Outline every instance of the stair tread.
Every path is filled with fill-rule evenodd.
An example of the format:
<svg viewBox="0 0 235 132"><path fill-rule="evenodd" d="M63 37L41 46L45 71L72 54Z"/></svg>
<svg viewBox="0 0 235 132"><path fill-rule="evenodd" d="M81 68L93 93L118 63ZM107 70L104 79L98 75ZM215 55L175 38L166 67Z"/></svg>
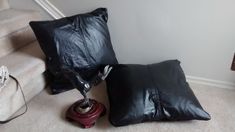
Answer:
<svg viewBox="0 0 235 132"><path fill-rule="evenodd" d="M40 18L40 14L36 11L31 10L27 10L9 9L5 9L7 10L0 11L0 37L6 36L7 35L18 30L27 26L28 26L28 23L33 20L39 20Z"/></svg>
<svg viewBox="0 0 235 132"><path fill-rule="evenodd" d="M36 41L24 47L23 47L16 51L10 54L0 58L0 66L3 65L7 66L9 70L10 74L17 78L17 79L22 87L27 101L37 94L42 90L46 83L43 81L43 77L42 75L45 71L46 70L45 63L45 57L39 46L38 42ZM16 82L12 79L10 78L5 87L0 90L0 120L4 120L8 118L22 106L24 105L23 99L20 91L16 86Z"/></svg>
<svg viewBox="0 0 235 132"><path fill-rule="evenodd" d="M38 75L42 73L46 70L45 63L44 58L45 60L45 57L39 46L38 42L36 41L6 56L0 58L0 65L4 65L8 67L10 74L16 77L22 84L26 84L32 77Z"/></svg>
<svg viewBox="0 0 235 132"><path fill-rule="evenodd" d="M24 28L12 33L0 38L0 57L2 57L9 54L14 51L32 42L36 40L36 38L33 32L30 27L31 26L28 26Z"/></svg>

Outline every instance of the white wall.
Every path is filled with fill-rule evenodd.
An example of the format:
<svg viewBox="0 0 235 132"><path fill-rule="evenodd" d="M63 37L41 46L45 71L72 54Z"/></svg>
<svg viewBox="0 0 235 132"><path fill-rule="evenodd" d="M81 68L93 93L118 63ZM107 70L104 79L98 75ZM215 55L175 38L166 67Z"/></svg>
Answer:
<svg viewBox="0 0 235 132"><path fill-rule="evenodd" d="M53 18L41 8L40 8L39 4L38 6L34 0L9 0L10 4L11 7L13 8L22 9L26 9L35 10L39 11L42 17L42 19L48 19L46 20L51 19Z"/></svg>
<svg viewBox="0 0 235 132"><path fill-rule="evenodd" d="M235 0L66 0L49 0L54 4L63 12L67 15L71 15L84 12L90 11L98 7L107 7L109 10L109 26L113 43L118 59L122 63L139 63L144 64L157 62L169 59L179 59L182 63L182 67L187 75L235 83L235 73L230 70L232 58L235 51Z"/></svg>
<svg viewBox="0 0 235 132"><path fill-rule="evenodd" d="M113 46L119 61L122 63L138 63L145 64L157 62L169 59L178 59L182 62L182 66L186 74L188 75L223 81L231 83L235 83L235 72L230 71L230 67L233 55L235 51L235 0L65 0L50 0L52 3L68 16L89 11L99 7L107 7L109 11L109 26L113 43ZM35 8L33 0L11 0L14 5L21 8ZM45 12L41 11L44 16L48 17ZM26 5L24 4L30 2Z"/></svg>

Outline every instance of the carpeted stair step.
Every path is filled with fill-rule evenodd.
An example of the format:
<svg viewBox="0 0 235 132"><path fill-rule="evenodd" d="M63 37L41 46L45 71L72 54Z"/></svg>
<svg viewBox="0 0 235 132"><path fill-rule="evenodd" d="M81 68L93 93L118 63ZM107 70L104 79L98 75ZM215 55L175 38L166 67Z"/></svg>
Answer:
<svg viewBox="0 0 235 132"><path fill-rule="evenodd" d="M27 10L26 10L8 9L6 10L0 11L0 38L24 28L28 26L29 21L35 20L39 20L40 19L40 15L37 11Z"/></svg>
<svg viewBox="0 0 235 132"><path fill-rule="evenodd" d="M36 40L35 36L30 27L28 26L26 27L21 29L5 36L0 38L0 57L4 56L24 46Z"/></svg>
<svg viewBox="0 0 235 132"><path fill-rule="evenodd" d="M9 9L9 1L7 0L0 0L0 11L7 9Z"/></svg>
<svg viewBox="0 0 235 132"><path fill-rule="evenodd" d="M39 45L36 41L6 56L0 58L0 65L4 65L8 67L10 74L17 78L23 88L23 90L26 96L26 100L28 101L33 97L39 93L45 86L45 84L46 84L44 80L43 73L44 73L46 68L45 69L44 55L39 47ZM7 87L2 88L0 92L0 120L4 120L8 118L20 108L24 105L23 99L19 89L17 89L15 80L10 79L6 86Z"/></svg>

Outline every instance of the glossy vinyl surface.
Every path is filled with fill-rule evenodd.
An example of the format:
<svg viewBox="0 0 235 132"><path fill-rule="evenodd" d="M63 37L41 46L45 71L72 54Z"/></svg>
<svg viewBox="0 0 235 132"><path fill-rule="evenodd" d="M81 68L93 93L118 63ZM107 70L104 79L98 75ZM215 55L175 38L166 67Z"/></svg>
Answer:
<svg viewBox="0 0 235 132"><path fill-rule="evenodd" d="M74 87L64 76L62 69L70 69L74 70L80 74L82 78L88 81L96 75L97 75L100 66L110 64L116 64L118 63L113 49L107 24L108 16L107 9L103 8L99 8L89 13L79 14L74 16L62 18L57 20L49 21L44 21L30 22L30 26L31 26L39 42L41 47L45 54L47 58L47 65L49 70L54 77L54 82L51 86L53 94L59 93L65 91ZM75 80L76 85L76 77L71 80Z"/></svg>
<svg viewBox="0 0 235 132"><path fill-rule="evenodd" d="M107 80L108 93L109 97L110 105L110 112L109 119L111 123L115 126L121 126L149 121L154 121L191 120L195 119L200 120L210 120L210 115L205 111L203 109L193 92L186 81L185 76L178 60L171 60L155 64L147 65L116 65L113 70L110 74Z"/></svg>

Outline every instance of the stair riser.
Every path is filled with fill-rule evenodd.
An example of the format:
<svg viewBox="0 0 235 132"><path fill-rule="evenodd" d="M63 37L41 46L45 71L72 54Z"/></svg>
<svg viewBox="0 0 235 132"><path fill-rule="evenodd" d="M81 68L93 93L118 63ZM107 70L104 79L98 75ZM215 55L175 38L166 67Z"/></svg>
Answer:
<svg viewBox="0 0 235 132"><path fill-rule="evenodd" d="M36 42L32 42L34 43L29 44L22 48L12 53L1 58L0 59L0 65L4 65L8 67L10 74L17 78L21 85L26 96L27 100L29 100L34 96L40 92L45 86L45 81L44 83L41 75L41 79L38 77L45 72L46 68L45 64L43 60L44 59L44 55L41 50L40 51L39 44ZM6 87L2 88L1 92L0 93L0 120L5 120L15 112L21 107L22 107L24 103L22 99L22 96L19 89L16 89L16 85L15 81L11 79L7 83Z"/></svg>
<svg viewBox="0 0 235 132"><path fill-rule="evenodd" d="M24 106L24 103L22 95L19 89L16 88L16 83L12 83L12 85L9 85L3 89L4 90L0 93L0 97L1 96L5 98L0 98L0 120L2 121L7 119L19 109L23 106ZM22 86L23 88L24 93L26 97L26 101L28 101L30 100L46 87L46 82L44 74L41 74L31 79L28 84ZM12 90L9 90L10 88ZM7 88L8 90L6 90Z"/></svg>
<svg viewBox="0 0 235 132"><path fill-rule="evenodd" d="M12 32L14 33L8 35L1 38L0 39L0 57L4 56L24 46L29 43L35 41L33 40L37 40L36 39L30 27L29 26L27 27L22 29L16 32Z"/></svg>
<svg viewBox="0 0 235 132"><path fill-rule="evenodd" d="M0 0L0 11L7 9L9 9L9 4L8 0Z"/></svg>

